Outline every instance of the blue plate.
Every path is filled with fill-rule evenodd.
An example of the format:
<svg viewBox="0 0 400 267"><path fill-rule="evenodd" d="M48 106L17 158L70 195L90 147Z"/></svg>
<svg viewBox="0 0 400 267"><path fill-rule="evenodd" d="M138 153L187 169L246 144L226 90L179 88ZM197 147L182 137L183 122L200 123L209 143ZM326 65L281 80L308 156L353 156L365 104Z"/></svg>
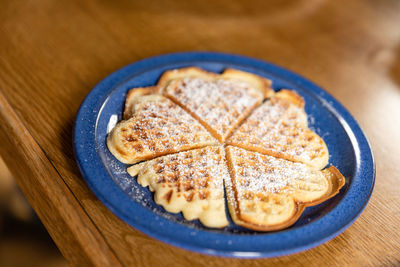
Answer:
<svg viewBox="0 0 400 267"><path fill-rule="evenodd" d="M100 200L121 219L137 229L157 239L182 248L213 255L246 258L271 257L293 253L314 247L331 239L346 229L361 214L369 199L374 185L375 169L372 153L366 138L356 121L340 103L322 89L300 76L280 67L258 60L241 56L221 53L193 52L162 55L137 62L118 70L99 83L90 93L84 101L77 116L74 134L74 143L76 158L84 178L89 186ZM154 203L152 194L149 190L138 185L135 179L130 178L126 172L127 165L120 163L109 152L105 144L107 130L120 120L127 91L132 88L154 85L162 73L167 70L187 66L197 66L210 71L219 72L230 67L254 73L272 79L274 89L288 88L295 89L306 100L306 111L309 116L309 125L325 140L330 152L330 164L335 165L346 178L346 184L335 197L317 206L308 208L293 226L281 231L265 233L252 231L235 225L231 222L227 228L217 230L204 227L197 221L186 221L181 214L172 214L167 212L160 206Z"/></svg>

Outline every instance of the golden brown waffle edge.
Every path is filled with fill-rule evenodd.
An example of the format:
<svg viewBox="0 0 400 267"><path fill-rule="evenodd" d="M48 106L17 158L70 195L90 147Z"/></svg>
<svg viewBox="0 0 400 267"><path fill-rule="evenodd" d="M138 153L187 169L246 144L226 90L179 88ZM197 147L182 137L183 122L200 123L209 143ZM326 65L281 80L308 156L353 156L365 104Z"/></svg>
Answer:
<svg viewBox="0 0 400 267"><path fill-rule="evenodd" d="M345 179L336 168L332 166L322 171L310 170L310 172L319 172L326 180L326 187L324 187L323 194L313 198L304 199L304 195L298 193L301 189L293 190L293 188L288 188L282 187L282 191L270 192L266 189L260 193L257 188L262 185L250 185L250 190L241 184L243 181L238 179L237 158L235 152L239 151L242 159L248 163L242 168L253 168L251 160L248 160L251 156L260 153L243 150L245 149L228 146L226 149L228 167L230 174L230 180L225 181L225 187L227 192L228 206L231 217L236 224L251 229L259 231L271 231L280 230L289 227L297 221L306 207L313 206L335 196L344 185ZM303 165L307 169L306 165L299 163L295 163L281 159L277 160L281 162L285 162L290 165ZM260 164L270 169L277 167L260 160ZM268 213L274 219L267 218L263 221L259 218ZM256 212L247 212L247 208L259 210ZM258 158L265 158L270 156L259 154ZM246 188L240 192L239 186ZM263 209L264 213L258 211ZM275 216L274 212L279 214ZM280 178L279 174L276 178ZM271 208L275 205L275 209Z"/></svg>

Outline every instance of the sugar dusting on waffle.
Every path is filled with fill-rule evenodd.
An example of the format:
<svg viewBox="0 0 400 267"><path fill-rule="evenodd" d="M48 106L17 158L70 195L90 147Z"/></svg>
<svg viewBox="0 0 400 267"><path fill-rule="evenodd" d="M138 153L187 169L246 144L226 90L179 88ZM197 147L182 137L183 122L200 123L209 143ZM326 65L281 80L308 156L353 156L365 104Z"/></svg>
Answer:
<svg viewBox="0 0 400 267"><path fill-rule="evenodd" d="M202 126L181 108L173 103L169 100L165 98L158 102L150 102L144 103L137 114L135 114L136 123L131 128L132 131L127 131L125 140L129 142L141 141L140 143L144 146L148 146L150 150L155 150L159 144L156 142L162 142L164 146L170 146L174 148L178 147L181 145L188 144L195 141L195 132L200 131L206 132L203 126ZM172 138L170 137L183 136L185 138ZM168 140L163 139L168 137Z"/></svg>
<svg viewBox="0 0 400 267"><path fill-rule="evenodd" d="M240 148L228 146L228 149L230 154L230 158L235 175L236 185L241 193L239 197L249 197L248 194L256 193L263 193L267 192L274 193L291 193L298 189L302 189L297 182L301 182L314 183L314 188L309 187L309 190L320 190L324 186L319 186L318 179L313 180L309 177L322 176L318 171L312 170L307 166L301 163L296 163L255 152L251 152Z"/></svg>
<svg viewBox="0 0 400 267"><path fill-rule="evenodd" d="M125 163L134 163L144 159L153 158L168 153L172 153L194 148L203 147L209 145L217 144L217 140L196 120L180 107L167 98L160 95L143 96L139 102L134 105L133 117L125 121L120 122L112 131L107 140L107 144L111 152L121 161Z"/></svg>
<svg viewBox="0 0 400 267"><path fill-rule="evenodd" d="M241 126L229 140L230 144L246 144L246 146L257 146L269 150L273 150L288 155L293 159L299 158L303 162L309 162L325 153L324 148L323 141L307 128L307 118L302 108L300 108L284 100L273 98L267 101L254 111L251 115Z"/></svg>
<svg viewBox="0 0 400 267"><path fill-rule="evenodd" d="M210 187L222 187L222 178L228 175L227 169L225 165L221 147L206 147L206 148L188 151L162 157L155 159L155 164L154 166L156 173L160 174L160 180L155 181L158 183L166 183L170 187L180 188L178 190L183 192L196 191Z"/></svg>
<svg viewBox="0 0 400 267"><path fill-rule="evenodd" d="M212 227L221 227L226 226L228 222L226 218L223 185L223 180L229 178L229 173L225 162L224 149L220 146L209 146L203 148L172 154L134 165L128 169L128 173L132 176L138 175L138 183L143 186L149 186L150 190L155 192L155 199L156 203L162 205L167 211L175 213L182 212L185 218L189 220L198 219L205 225Z"/></svg>
<svg viewBox="0 0 400 267"><path fill-rule="evenodd" d="M246 82L220 79L213 81L209 81L197 78L185 78L166 88L166 93L174 97L184 106L194 114L211 126L219 135L224 136L231 126L235 124L239 117L244 114L262 99L262 95L259 91L252 89Z"/></svg>

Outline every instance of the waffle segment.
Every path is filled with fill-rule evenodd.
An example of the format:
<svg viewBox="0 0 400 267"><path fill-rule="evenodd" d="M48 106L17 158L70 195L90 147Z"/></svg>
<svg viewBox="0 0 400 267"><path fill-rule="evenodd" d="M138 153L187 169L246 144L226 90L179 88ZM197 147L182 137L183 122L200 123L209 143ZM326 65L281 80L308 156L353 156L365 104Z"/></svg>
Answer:
<svg viewBox="0 0 400 267"><path fill-rule="evenodd" d="M227 144L289 160L304 163L316 169L321 169L327 165L329 158L328 150L325 143L322 138L308 128L307 121L307 116L304 110L304 101L298 94L293 91L287 90L281 90L254 111L232 136L227 140Z"/></svg>
<svg viewBox="0 0 400 267"><path fill-rule="evenodd" d="M207 147L165 156L141 163L128 168L128 173L132 176L137 176L138 183L144 187L148 186L151 191L155 192L154 197L155 202L163 207L169 212L175 213L182 212L186 220L199 219L204 226L219 228L228 225L228 223L225 212L225 204L223 186L223 180L228 178L229 174L225 163L224 148L217 146Z"/></svg>
<svg viewBox="0 0 400 267"><path fill-rule="evenodd" d="M164 96L157 94L152 94L154 88L142 88L137 93L133 89L134 95L129 95L125 110L125 117L128 119L117 124L107 137L107 144L110 151L117 159L126 164L133 164L140 161L157 157L163 155L210 145L215 145L219 142L209 134L203 126L180 107Z"/></svg>
<svg viewBox="0 0 400 267"><path fill-rule="evenodd" d="M306 206L311 206L322 202L338 193L345 181L344 177L339 173L335 167L331 167L323 171L314 170L302 163L297 163L254 152L248 151L238 147L228 146L226 150L227 158L230 174L230 179L225 181L226 186L229 209L232 218L236 224L255 230L266 231L277 230L285 228L293 224L301 214Z"/></svg>
<svg viewBox="0 0 400 267"><path fill-rule="evenodd" d="M170 98L202 123L220 142L224 142L230 134L250 113L255 108L261 103L266 95L269 95L272 90L270 87L270 82L264 78L259 77L253 74L243 72L230 69L226 70L222 75L206 72L197 68L188 68L166 72L160 79L158 86L165 86L162 90L163 94Z"/></svg>

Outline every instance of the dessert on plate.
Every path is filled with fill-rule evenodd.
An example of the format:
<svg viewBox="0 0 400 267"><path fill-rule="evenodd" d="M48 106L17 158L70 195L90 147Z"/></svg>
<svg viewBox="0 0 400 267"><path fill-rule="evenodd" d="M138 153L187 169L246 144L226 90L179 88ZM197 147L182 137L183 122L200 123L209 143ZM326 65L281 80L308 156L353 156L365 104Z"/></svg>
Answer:
<svg viewBox="0 0 400 267"><path fill-rule="evenodd" d="M227 69L221 74L206 71L196 67L189 67L166 71L155 86L133 89L128 92L122 121L117 124L107 137L108 150L121 162L132 165L127 170L132 177L136 177L139 184L154 192L154 200L168 212L177 213L181 212L186 220L198 219L206 227L221 228L228 225L227 210L234 223L243 227L259 231L272 231L286 228L295 223L306 207L318 204L336 195L345 183L345 179L334 165L324 169L329 160L329 152L324 140L308 127L303 98L295 91L284 89L276 92L272 89L270 80L254 74L234 69ZM224 206L227 198L228 207Z"/></svg>

